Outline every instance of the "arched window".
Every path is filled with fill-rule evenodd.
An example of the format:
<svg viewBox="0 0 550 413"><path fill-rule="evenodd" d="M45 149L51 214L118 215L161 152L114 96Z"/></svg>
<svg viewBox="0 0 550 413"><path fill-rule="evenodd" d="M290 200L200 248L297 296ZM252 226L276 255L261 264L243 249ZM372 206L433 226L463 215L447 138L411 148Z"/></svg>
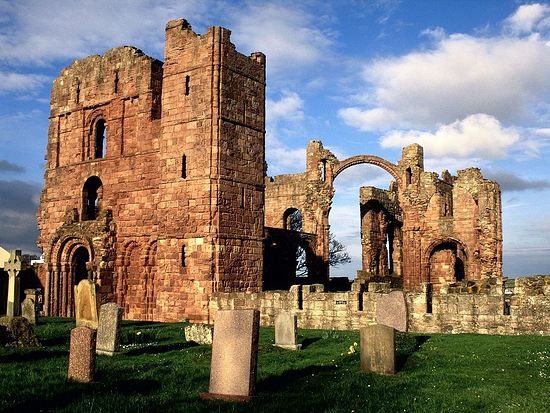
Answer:
<svg viewBox="0 0 550 413"><path fill-rule="evenodd" d="M83 189L83 203L82 220L92 220L96 219L100 208L100 204L102 196L102 183L100 179L96 176L92 176L86 180Z"/></svg>
<svg viewBox="0 0 550 413"><path fill-rule="evenodd" d="M107 134L107 129L105 120L99 119L95 125L94 138L95 136L94 155L95 159L99 158L103 158L106 156Z"/></svg>
<svg viewBox="0 0 550 413"><path fill-rule="evenodd" d="M301 212L295 208L290 208L285 211L283 216L284 224L284 229L295 231L302 231L302 227L303 223L302 216Z"/></svg>

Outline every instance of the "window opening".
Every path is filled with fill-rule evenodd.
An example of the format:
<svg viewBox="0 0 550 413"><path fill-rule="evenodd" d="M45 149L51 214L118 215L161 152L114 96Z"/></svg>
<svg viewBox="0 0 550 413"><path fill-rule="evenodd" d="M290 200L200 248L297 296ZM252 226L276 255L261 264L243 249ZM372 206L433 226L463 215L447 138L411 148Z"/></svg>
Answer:
<svg viewBox="0 0 550 413"><path fill-rule="evenodd" d="M95 149L94 158L104 158L106 155L106 151L107 129L106 125L105 120L101 119L97 121L95 129Z"/></svg>
<svg viewBox="0 0 550 413"><path fill-rule="evenodd" d="M80 102L80 83L78 82L76 86L76 99L75 97L76 103L78 103Z"/></svg>
<svg viewBox="0 0 550 413"><path fill-rule="evenodd" d="M84 220L92 220L96 219L101 206L102 184L101 180L98 177L95 176L88 178L84 185L83 192L83 208L84 210L82 216Z"/></svg>
<svg viewBox="0 0 550 413"><path fill-rule="evenodd" d="M290 208L285 211L283 218L284 220L284 229L295 231L302 231L303 221L301 212L295 208Z"/></svg>
<svg viewBox="0 0 550 413"><path fill-rule="evenodd" d="M410 185L412 182L412 172L411 168L407 168L406 171L406 185Z"/></svg>
<svg viewBox="0 0 550 413"><path fill-rule="evenodd" d="M190 92L190 76L188 75L186 75L185 80L185 96L188 96Z"/></svg>
<svg viewBox="0 0 550 413"><path fill-rule="evenodd" d="M182 245L181 250L181 265L182 267L186 267L186 260L185 249L185 245Z"/></svg>
<svg viewBox="0 0 550 413"><path fill-rule="evenodd" d="M187 178L186 167L186 156L187 155L183 154L181 160L181 177L182 179L186 179Z"/></svg>
<svg viewBox="0 0 550 413"><path fill-rule="evenodd" d="M114 88L114 93L116 94L118 93L119 77L118 71L115 71Z"/></svg>

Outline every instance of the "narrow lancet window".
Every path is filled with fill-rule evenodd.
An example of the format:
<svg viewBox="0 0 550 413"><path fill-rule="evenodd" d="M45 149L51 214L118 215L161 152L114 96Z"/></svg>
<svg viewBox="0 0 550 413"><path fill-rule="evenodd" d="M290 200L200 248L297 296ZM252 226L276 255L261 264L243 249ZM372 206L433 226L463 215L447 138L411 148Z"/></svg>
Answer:
<svg viewBox="0 0 550 413"><path fill-rule="evenodd" d="M186 75L185 80L185 96L188 96L190 92L190 76L188 75Z"/></svg>
<svg viewBox="0 0 550 413"><path fill-rule="evenodd" d="M187 178L186 163L186 156L187 155L183 154L181 160L181 178L185 179Z"/></svg>
<svg viewBox="0 0 550 413"><path fill-rule="evenodd" d="M106 154L106 148L107 130L105 120L101 119L96 122L95 133L95 139L94 158L104 158Z"/></svg>

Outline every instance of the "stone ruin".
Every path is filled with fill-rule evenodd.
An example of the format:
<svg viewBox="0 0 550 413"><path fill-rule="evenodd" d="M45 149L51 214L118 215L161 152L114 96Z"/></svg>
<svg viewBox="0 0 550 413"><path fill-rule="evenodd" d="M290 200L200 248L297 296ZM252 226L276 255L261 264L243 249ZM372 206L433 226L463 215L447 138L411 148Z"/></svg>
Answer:
<svg viewBox="0 0 550 413"><path fill-rule="evenodd" d="M212 26L203 36L193 32L188 22L180 18L166 24L164 64L133 47L120 47L73 62L61 72L52 87L45 179L38 216L40 235L38 243L44 254L45 314L75 316L73 287L86 278L97 283L100 303L114 302L124 309L124 318L142 320L212 322L218 309L260 308L262 322L272 324L278 310L294 311L301 327L357 328L376 321L376 302L395 288L405 292L406 308L399 323L414 331L499 331L512 333L522 326L549 331L548 321L525 323L521 317L531 317L529 295L506 306L502 275L502 233L500 188L474 168L458 171L457 175L424 171L423 148L416 144L405 147L397 164L373 155L359 155L340 161L317 140L308 144L305 173L267 177L265 155L265 57L262 53L240 54L230 40L230 30ZM362 266L348 292L329 291L329 214L334 193L334 181L344 169L363 163L379 166L394 178L388 190L367 187L360 190ZM304 250L308 277L296 277L296 249ZM550 300L547 290L537 299L546 306ZM299 214L301 227L295 228L290 221Z"/></svg>

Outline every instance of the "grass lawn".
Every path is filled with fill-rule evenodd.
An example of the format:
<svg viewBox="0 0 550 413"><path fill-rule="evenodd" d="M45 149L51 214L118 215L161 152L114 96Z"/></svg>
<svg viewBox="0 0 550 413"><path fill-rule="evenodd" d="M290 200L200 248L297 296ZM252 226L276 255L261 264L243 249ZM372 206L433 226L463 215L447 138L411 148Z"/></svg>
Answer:
<svg viewBox="0 0 550 413"><path fill-rule="evenodd" d="M396 376L379 376L361 372L359 368L359 350L350 354L349 348L358 340L358 332L340 332L316 330L299 330L299 339L303 344L303 350L295 352L272 347L275 332L270 328L261 328L258 365L257 396L252 401L240 404L200 400L199 393L208 391L211 348L184 342L182 324L168 324L144 322L124 322L122 332L123 353L114 357L98 356L96 382L89 384L67 382L68 339L75 320L59 318L41 318L36 330L44 346L40 349L26 350L0 347L0 411L21 412L41 411L80 412L238 412L242 411L279 412L550 412L550 337L461 335L429 335L400 334L397 341L400 370Z"/></svg>

